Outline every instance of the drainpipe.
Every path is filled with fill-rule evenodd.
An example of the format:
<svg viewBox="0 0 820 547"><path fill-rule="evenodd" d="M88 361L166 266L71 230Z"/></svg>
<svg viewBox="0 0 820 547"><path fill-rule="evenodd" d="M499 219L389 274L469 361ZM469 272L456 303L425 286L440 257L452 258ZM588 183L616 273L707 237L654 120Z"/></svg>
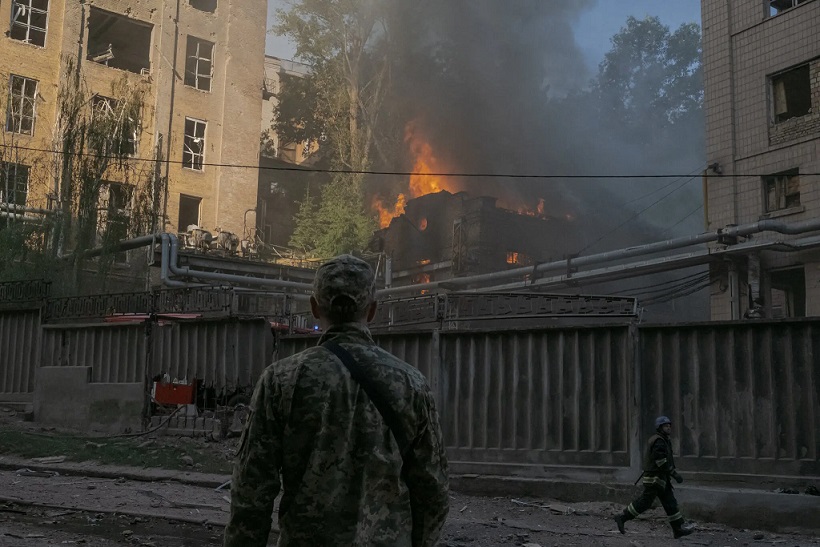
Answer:
<svg viewBox="0 0 820 547"><path fill-rule="evenodd" d="M820 230L820 218L792 223L770 220L765 220L745 225L733 226L692 236L688 236L571 259L572 265L578 267L663 252L716 241L720 238L728 236L747 236L765 231L772 231L784 234L799 234ZM492 282L529 275L534 277L547 272L558 271L567 271L569 260L562 260L529 267L517 268L503 271L451 279L439 282L434 282L384 289L377 294L382 297L395 294L436 289L442 286L448 289L473 284Z"/></svg>
<svg viewBox="0 0 820 547"><path fill-rule="evenodd" d="M290 281L249 277L238 275L194 270L186 266L182 267L178 266L178 238L172 234L163 234L170 239L170 254L168 262L168 267L172 275L180 277L192 277L205 280L210 280L231 283L238 283L255 285L280 289L291 289L312 292L312 285L308 284ZM290 295L298 300L301 297L308 298L308 295Z"/></svg>

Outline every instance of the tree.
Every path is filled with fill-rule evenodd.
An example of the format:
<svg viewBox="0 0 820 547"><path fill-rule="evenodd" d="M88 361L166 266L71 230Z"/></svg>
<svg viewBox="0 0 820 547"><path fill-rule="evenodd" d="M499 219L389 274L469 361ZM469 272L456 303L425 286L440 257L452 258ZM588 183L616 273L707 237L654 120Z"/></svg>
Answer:
<svg viewBox="0 0 820 547"><path fill-rule="evenodd" d="M682 121L691 116L700 116L703 98L703 86L700 60L701 46L700 27L694 23L683 24L673 32L656 17L648 17L642 20L630 16L624 27L612 39L612 48L606 55L599 67L599 73L595 82L595 91L607 117L623 127L645 126L649 122L657 128L664 128Z"/></svg>
<svg viewBox="0 0 820 547"><path fill-rule="evenodd" d="M112 85L109 96L93 95L86 86L76 59L66 58L63 67L64 75L57 95L57 118L53 131L52 154L29 151L13 142L4 142L1 166L26 165L29 194L48 196L57 204L48 211L25 204L25 217L18 223L15 215L0 233L0 280L17 279L19 272L36 271L40 278L44 273L52 279L59 290L74 293L83 286L80 277L86 273L87 251L98 246L109 247L123 239L147 233L156 224L162 185L152 173L153 165L132 161L139 138L142 112L147 85L141 82L132 84L124 77ZM103 252L94 266L101 289L105 289L106 273L115 258L113 252ZM3 167L0 177L6 187L10 181L9 169ZM10 206L7 191L2 208L5 212ZM32 192L33 183L41 188ZM56 186L50 174L56 174ZM41 218L32 217L35 211Z"/></svg>
<svg viewBox="0 0 820 547"><path fill-rule="evenodd" d="M279 94L274 128L284 142L322 142L322 148L331 151L331 168L347 171L365 171L372 167L374 154L386 156L378 138L379 120L390 79L389 43L382 2L378 0L299 0L287 11L280 10L274 32L290 37L296 46L296 56L310 67L310 74L302 78L285 78ZM365 248L376 225L364 202L364 176L358 173L340 173L335 175L322 191L318 206L311 216L301 216L297 224L298 242L316 244L310 251L324 255ZM315 237L303 238L304 233L314 233Z"/></svg>

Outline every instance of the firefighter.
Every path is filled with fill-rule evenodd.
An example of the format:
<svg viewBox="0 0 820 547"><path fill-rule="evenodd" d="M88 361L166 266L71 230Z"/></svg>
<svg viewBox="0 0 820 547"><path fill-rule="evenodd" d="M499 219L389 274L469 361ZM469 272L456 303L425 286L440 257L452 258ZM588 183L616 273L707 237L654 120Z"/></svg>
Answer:
<svg viewBox="0 0 820 547"><path fill-rule="evenodd" d="M672 428L671 421L667 416L660 416L655 421L656 432L649 440L647 444L643 470L643 482L644 490L641 496L626 507L622 514L613 517L621 534L625 533L625 522L633 519L651 507L656 497L659 499L667 515L675 539L688 535L694 531L692 527L684 525L685 521L683 515L679 512L677 500L674 495L670 479L682 484L683 479L675 467L670 437Z"/></svg>

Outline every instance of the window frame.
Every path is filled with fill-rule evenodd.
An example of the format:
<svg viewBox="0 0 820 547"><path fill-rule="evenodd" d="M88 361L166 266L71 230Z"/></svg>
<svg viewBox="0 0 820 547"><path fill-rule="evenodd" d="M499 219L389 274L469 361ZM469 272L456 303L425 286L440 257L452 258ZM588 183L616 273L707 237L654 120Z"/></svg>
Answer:
<svg viewBox="0 0 820 547"><path fill-rule="evenodd" d="M207 121L185 116L185 121L182 163L183 169L199 172L204 172L207 135ZM189 143L196 143L196 138L201 139L201 145L198 152L189 146ZM189 122L193 122L193 134L189 134L188 129ZM197 135L200 124L202 127L201 136ZM197 158L199 159L197 168Z"/></svg>
<svg viewBox="0 0 820 547"><path fill-rule="evenodd" d="M779 9L775 8L773 4L775 0L766 0L766 6L768 7L769 17L774 17L778 16L787 11L795 8L810 0L790 0L791 4L790 6Z"/></svg>
<svg viewBox="0 0 820 547"><path fill-rule="evenodd" d="M204 92L211 93L213 84L215 43L188 34L186 44L186 60L184 80L184 85ZM201 45L206 45L210 46L210 57L201 57ZM201 72L200 68L203 63L207 63L208 67L207 75ZM207 79L207 89L200 86L200 78ZM189 62L194 59L194 71L189 71ZM195 45L196 51L191 53L191 45ZM193 81L189 83L189 76L192 76Z"/></svg>
<svg viewBox="0 0 820 547"><path fill-rule="evenodd" d="M777 73L773 74L768 77L771 96L771 103L772 123L779 124L795 118L799 118L811 114L813 109L811 83L811 62L806 62L788 68ZM786 94L785 82L787 75L795 73L804 69L807 73L807 89L801 91L807 93L808 99L808 110L799 114L789 114L788 100L784 96L786 111L782 113L778 113L778 83L783 81L783 93Z"/></svg>
<svg viewBox="0 0 820 547"><path fill-rule="evenodd" d="M30 187L30 177L31 167L22 163L0 161L0 192L2 196L1 202L8 205L15 205L21 207L25 207L27 203ZM10 189L13 194L15 199L13 201L9 199L9 192L6 192L11 178L11 172L12 168L14 172L14 188ZM19 186L22 178L25 187L22 193L23 199L21 204L17 198L20 191ZM24 174L21 178L20 174L21 169Z"/></svg>
<svg viewBox="0 0 820 547"><path fill-rule="evenodd" d="M186 233L188 225L193 225L200 226L202 211L202 197L196 196L189 194L180 193L179 196L177 216L177 233ZM181 217L183 200L196 201L197 208L196 223L189 223L183 227L181 224Z"/></svg>
<svg viewBox="0 0 820 547"><path fill-rule="evenodd" d="M121 101L114 98L99 94L94 94L91 100L92 118L99 115L110 116L116 116ZM126 155L130 157L136 156L138 152L139 138L141 127L141 122L136 127L128 141L130 145L130 149L126 151ZM105 111L98 107L105 104Z"/></svg>
<svg viewBox="0 0 820 547"><path fill-rule="evenodd" d="M9 78L8 100L5 129L8 132L33 136L35 131L37 112L37 98L39 94L39 80L15 74L11 74ZM15 95L14 84L15 79L22 79L22 92L19 96ZM27 97L25 92L30 82L35 83L32 97ZM30 118L30 131L23 131L23 122ZM24 111L27 104L30 104L31 115L27 116ZM19 99L19 111L15 114L15 106Z"/></svg>
<svg viewBox="0 0 820 547"><path fill-rule="evenodd" d="M50 0L45 0L45 9L32 7L32 3L36 0L12 0L11 5L9 31L8 35L10 39L40 48L46 48L48 29L48 20L50 8ZM34 13L44 16L45 20L44 27L42 28L32 25L31 19ZM16 38L12 35L15 28L25 28L25 39ZM33 42L31 38L32 30L42 34L42 44ZM25 8L24 12L15 17L15 9L18 5ZM19 22L20 16L26 17L26 23Z"/></svg>
<svg viewBox="0 0 820 547"><path fill-rule="evenodd" d="M762 177L762 188L763 196L764 214L770 214L787 211L801 207L800 194L800 178L799 169L796 168L767 175ZM796 192L788 193L789 185L792 182L796 183L797 188ZM769 187L773 187L774 193L774 208L771 202L770 197L772 193ZM797 202L788 203L790 196L793 198L796 194ZM779 205L782 198L783 204L782 208Z"/></svg>

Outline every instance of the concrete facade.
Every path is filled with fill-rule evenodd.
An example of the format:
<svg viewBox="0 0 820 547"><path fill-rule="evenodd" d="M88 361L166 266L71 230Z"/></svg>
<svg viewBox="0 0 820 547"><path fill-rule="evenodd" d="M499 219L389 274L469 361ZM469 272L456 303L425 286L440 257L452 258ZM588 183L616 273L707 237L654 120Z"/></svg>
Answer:
<svg viewBox="0 0 820 547"><path fill-rule="evenodd" d="M170 161L161 168L169 183L164 225L167 232L186 228L178 226L181 199L190 196L199 225L213 232L217 228L239 234L246 232L245 212L256 207L257 171L247 166L258 166L262 84L260 70L264 62L267 4L264 0L241 1L221 0L96 0L92 3L63 0L1 0L0 5L3 20L22 21L18 6L24 4L47 24L44 38L20 34L31 29L12 23L10 32L0 38L0 81L5 89L14 74L37 82L36 111L32 135L10 131L4 123L3 142L33 149L52 149L60 80L63 75L63 60L68 57L78 60L89 92L109 97L113 84L123 79L147 87L136 158L153 158L160 142L163 156ZM47 207L47 194L53 191L54 179L45 160L39 173L32 173L26 206ZM203 139L197 142L202 154L192 169L183 165L186 127L193 121L200 122ZM22 160L31 165L38 163L35 152L29 151Z"/></svg>
<svg viewBox="0 0 820 547"><path fill-rule="evenodd" d="M62 366L60 367L40 367L37 371L37 380L34 396L34 419L40 423L81 429L89 431L102 431L120 433L124 431L138 431L142 429L142 420L146 402L146 395L143 383L91 383L92 367L76 366Z"/></svg>
<svg viewBox="0 0 820 547"><path fill-rule="evenodd" d="M703 54L708 164L715 166L706 176L708 229L713 230L732 224L745 224L768 220L791 223L817 218L820 213L820 106L820 0L790 2L755 0L720 2L702 0ZM790 251L784 247L778 251L764 251L740 255L735 259L712 268L712 319L739 319L758 298L766 317L820 316L820 254L816 250ZM755 241L781 241L786 242L816 234L786 236L766 232L754 236Z"/></svg>

